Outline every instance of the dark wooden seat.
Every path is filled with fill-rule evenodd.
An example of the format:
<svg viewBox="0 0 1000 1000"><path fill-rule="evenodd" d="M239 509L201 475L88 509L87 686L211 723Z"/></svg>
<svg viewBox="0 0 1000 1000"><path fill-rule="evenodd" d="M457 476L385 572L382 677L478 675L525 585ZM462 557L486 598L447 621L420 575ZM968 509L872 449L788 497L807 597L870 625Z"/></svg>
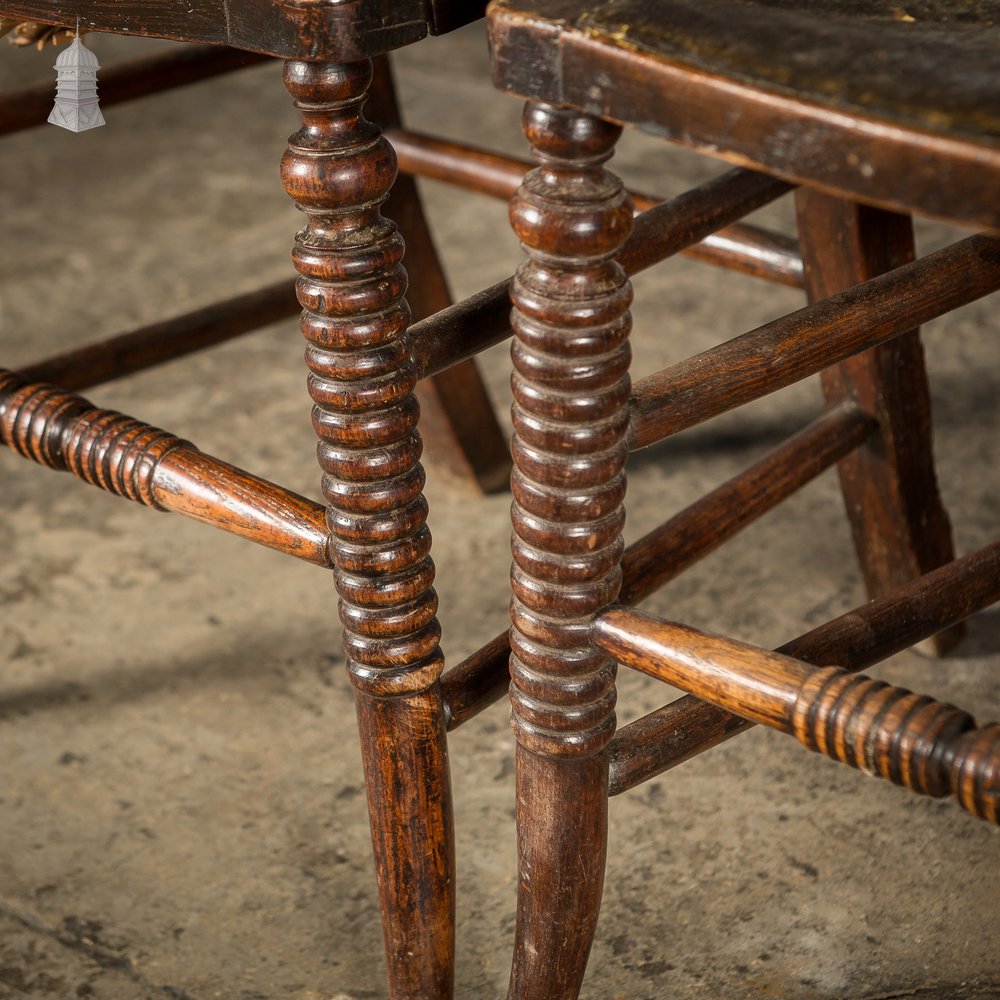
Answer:
<svg viewBox="0 0 1000 1000"><path fill-rule="evenodd" d="M1000 228L1000 189L996 186L1000 154L1000 4L988 1L960 5L934 0L902 5L885 0L862 4L846 0L762 0L677 0L653 4L630 0L581 5L557 0L523 4L505 0L494 5L494 35L498 49L498 81L503 88L629 123L735 163L759 167L788 178L905 211L918 211L980 226Z"/></svg>
<svg viewBox="0 0 1000 1000"><path fill-rule="evenodd" d="M69 0L56 3L34 0L3 4L2 16L30 21L73 25L79 17L82 30L135 35L228 46L283 58L322 59L334 53L346 60L366 59L411 44L431 34L441 34L482 17L485 0L365 0L359 3L328 3L323 0L231 0L183 5L170 0L146 0L135 2Z"/></svg>
<svg viewBox="0 0 1000 1000"><path fill-rule="evenodd" d="M979 727L967 712L852 674L1000 599L1000 542L956 561L932 466L929 401L918 324L1000 287L1000 238L988 231L916 261L911 211L1000 231L1000 4L801 2L797 0L615 0L581 4L558 0L493 0L488 13L496 84L528 99L523 121L540 166L527 176L511 207L512 224L529 256L514 283L514 512L511 690L517 757L520 882L511 1000L567 1000L580 991L602 893L608 799L760 722L794 735L809 748L927 795L953 795L969 813L1000 823L1000 725ZM801 186L795 195L808 306L629 386L629 281L612 258L625 259L648 234L616 177L604 169L624 124ZM872 601L771 653L631 610L631 605L744 524L766 496L775 504L808 466L837 462L854 539ZM757 468L720 488L623 552L624 470L628 453L818 372L828 413ZM615 732L616 661L692 693Z"/></svg>

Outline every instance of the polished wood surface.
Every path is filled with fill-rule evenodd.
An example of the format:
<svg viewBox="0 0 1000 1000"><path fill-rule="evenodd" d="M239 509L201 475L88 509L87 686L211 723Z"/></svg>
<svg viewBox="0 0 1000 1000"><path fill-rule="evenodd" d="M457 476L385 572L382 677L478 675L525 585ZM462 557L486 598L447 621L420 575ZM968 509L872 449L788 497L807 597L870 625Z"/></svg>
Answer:
<svg viewBox="0 0 1000 1000"><path fill-rule="evenodd" d="M753 465L710 492L625 548L622 558L622 581L618 600L628 604L639 602L719 547L863 443L877 427L872 418L851 404L829 410ZM451 728L457 727L499 699L508 689L509 636L505 631L442 676L442 688Z"/></svg>
<svg viewBox="0 0 1000 1000"><path fill-rule="evenodd" d="M637 273L690 247L708 234L785 194L789 189L785 183L754 172L737 169L704 183L674 199L656 205L634 219L631 234L615 256L628 275ZM508 278L427 319L413 325L414 358L422 377L433 374L510 337L510 299L512 280Z"/></svg>
<svg viewBox="0 0 1000 1000"><path fill-rule="evenodd" d="M528 104L522 123L541 165L527 175L510 208L513 227L529 256L513 281L513 516L511 703L515 736L519 870L515 950L509 996L514 1000L553 1000L575 995L581 983L594 934L603 885L607 832L607 745L615 729L615 667L588 643L589 618L618 595L624 512L631 286L613 255L629 236L633 205L619 180L602 168L619 134L618 128L569 111Z"/></svg>
<svg viewBox="0 0 1000 1000"><path fill-rule="evenodd" d="M396 174L392 148L361 112L373 74L370 61L346 64L291 61L285 67L285 83L303 119L303 127L292 136L280 170L285 189L306 218L293 250L306 353L322 480L348 668L355 692L381 901L390 995L395 1000L450 997L453 978L455 891L453 827L444 715L438 682L443 665L427 516L412 355L402 241L395 224L380 213Z"/></svg>
<svg viewBox="0 0 1000 1000"><path fill-rule="evenodd" d="M320 566L330 565L322 506L202 452L185 440L121 413L97 407L85 399L57 387L33 381L27 375L0 369L0 441L26 458L56 470L68 471L82 480L114 494L160 510L176 512Z"/></svg>
<svg viewBox="0 0 1000 1000"><path fill-rule="evenodd" d="M849 671L862 670L929 637L947 630L1000 599L1000 541L934 570L836 618L779 647L778 652L819 665L835 665ZM611 744L611 795L622 793L748 729L752 723L689 694L620 729Z"/></svg>
<svg viewBox="0 0 1000 1000"><path fill-rule="evenodd" d="M987 821L1000 824L1000 723L979 727L970 713L928 697L835 667L818 667L779 653L630 610L610 609L595 621L592 632L595 644L621 663L682 689L744 718L795 736L804 746L840 762L934 798L953 795L964 809Z"/></svg>
<svg viewBox="0 0 1000 1000"><path fill-rule="evenodd" d="M453 141L445 140L407 129L390 128L385 131L396 151L401 170L508 201L514 195L524 175L533 166L530 162ZM736 222L706 233L699 241L681 247L679 252L693 258L794 287L803 287L802 263L794 239L752 224ZM660 199L631 190L631 195L637 212L642 213L662 203ZM732 209L732 192L727 192L723 183L714 207L729 214ZM773 185L775 191L785 190L778 181L760 179L759 185ZM683 202L674 206L680 213Z"/></svg>

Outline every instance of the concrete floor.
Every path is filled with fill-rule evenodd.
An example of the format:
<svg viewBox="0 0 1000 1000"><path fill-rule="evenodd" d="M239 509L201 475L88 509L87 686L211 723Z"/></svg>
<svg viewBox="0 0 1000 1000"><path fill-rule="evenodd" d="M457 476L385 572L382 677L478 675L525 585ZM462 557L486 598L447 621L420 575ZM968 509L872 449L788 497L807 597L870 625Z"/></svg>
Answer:
<svg viewBox="0 0 1000 1000"><path fill-rule="evenodd" d="M0 457L0 653L5 664L0 707L0 997L353 1000L384 995L380 934L350 688L341 665L333 585L322 572L173 516L160 516L3 453ZM608 887L584 997L845 1000L1000 997L1000 834L949 805L923 800L807 754L788 738L758 729L614 801ZM0 145L0 336L9 367L281 278L298 218L282 192L275 169L295 119L273 64L107 112L108 127L81 135L43 126ZM183 361L91 391L91 398L187 436L206 450L312 496L317 482L298 334L292 321ZM773 646L863 600L834 476L830 473L650 601L653 611ZM511 948L515 884L512 737L500 704L452 737L459 857L458 997L503 997ZM996 535L1000 426L994 309L984 301L928 328L940 478L961 552ZM441 467L431 446L427 462L446 654L453 664L505 626L509 498L481 498ZM630 483L630 539L748 463L818 411L817 386L806 383L636 457ZM643 374L801 304L798 294L678 259L637 280L636 371ZM410 124L523 154L517 101L492 94L480 30L404 51L398 70ZM519 258L501 205L427 185L432 220L458 296L510 273ZM906 653L879 668L879 675L973 708L982 720L1000 717L1000 612L978 616L962 648L942 663ZM623 142L616 166L636 187L671 195L720 167L632 137ZM0 49L0 82L8 89L51 77L52 55ZM669 698L655 683L622 677L620 718L627 721ZM161 43L94 37L89 42L105 62L151 52ZM499 412L507 412L506 348L495 349L483 362ZM921 244L930 249L954 234L925 225ZM788 224L786 205L764 215L771 224Z"/></svg>

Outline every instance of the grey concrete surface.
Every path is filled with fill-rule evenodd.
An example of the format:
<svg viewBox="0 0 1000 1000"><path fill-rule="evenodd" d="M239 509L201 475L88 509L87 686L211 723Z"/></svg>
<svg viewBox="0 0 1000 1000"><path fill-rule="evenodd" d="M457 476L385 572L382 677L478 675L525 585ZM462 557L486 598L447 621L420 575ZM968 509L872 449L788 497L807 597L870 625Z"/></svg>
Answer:
<svg viewBox="0 0 1000 1000"><path fill-rule="evenodd" d="M347 1000L384 996L381 944L350 688L341 666L333 583L321 572L180 519L140 508L0 453L0 762L0 997ZM787 738L756 730L614 801L607 892L585 998L852 1000L1000 997L1000 837L949 805L919 799L808 754ZM9 368L290 274L288 252L298 219L279 186L276 165L296 120L273 65L107 111L108 127L77 136L46 125L0 144L0 341ZM292 321L183 361L91 391L91 398L190 437L204 449L312 496L318 482L297 330ZM760 643L777 644L863 600L834 475L827 475L650 601L653 611ZM459 997L502 998L510 964L515 884L512 741L502 704L456 733L450 743L459 830ZM996 535L1000 424L995 304L984 300L927 329L940 476L961 552ZM431 446L427 462L446 656L454 663L505 626L509 498L483 498L440 468ZM633 538L749 462L818 411L818 387L808 382L635 458L627 535ZM678 259L637 280L636 370L640 375L801 304L798 294ZM523 154L517 101L492 93L479 28L405 51L397 66L410 124ZM457 295L509 274L520 258L501 205L427 184L428 210ZM879 675L973 708L983 719L1000 717L1000 612L979 615L961 649L940 663L907 653L880 667ZM637 187L669 195L721 168L655 142L626 138L615 165ZM0 49L0 82L6 90L51 76L52 55ZM622 677L620 719L634 718L670 696L651 682ZM105 62L154 50L160 43L98 37L90 42ZM507 421L506 348L484 358L497 408ZM935 247L954 234L926 224L921 245ZM787 226L786 206L764 216Z"/></svg>

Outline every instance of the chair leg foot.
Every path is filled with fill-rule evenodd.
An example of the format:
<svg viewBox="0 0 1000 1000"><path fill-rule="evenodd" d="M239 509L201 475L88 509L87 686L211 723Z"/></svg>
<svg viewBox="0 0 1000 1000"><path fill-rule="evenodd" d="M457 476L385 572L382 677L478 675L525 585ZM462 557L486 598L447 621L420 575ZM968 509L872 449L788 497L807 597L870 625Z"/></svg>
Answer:
<svg viewBox="0 0 1000 1000"><path fill-rule="evenodd" d="M410 696L382 699L357 691L356 700L376 869L379 887L390 997L394 1000L447 1000L453 991L455 899L454 836L444 717L439 687Z"/></svg>
<svg viewBox="0 0 1000 1000"><path fill-rule="evenodd" d="M544 758L519 747L517 754L517 793L519 876L515 953L508 1000L573 1000L580 990L597 924L603 888L606 853L608 813L608 764L606 754L580 759Z"/></svg>

